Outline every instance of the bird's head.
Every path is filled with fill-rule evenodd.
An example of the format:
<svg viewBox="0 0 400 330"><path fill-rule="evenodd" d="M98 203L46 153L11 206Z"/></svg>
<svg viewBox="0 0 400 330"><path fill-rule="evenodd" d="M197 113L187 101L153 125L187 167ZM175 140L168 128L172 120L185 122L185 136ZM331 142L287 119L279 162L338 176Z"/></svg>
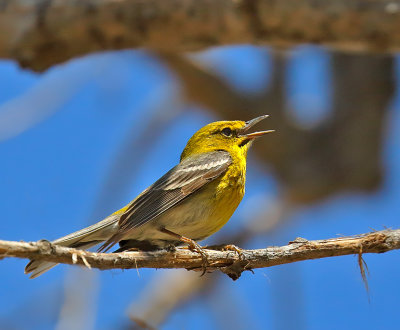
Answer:
<svg viewBox="0 0 400 330"><path fill-rule="evenodd" d="M246 122L242 121L220 121L211 123L203 127L192 136L188 142L181 156L181 160L193 155L206 152L221 150L227 151L233 156L246 156L248 150L254 140L259 137L267 133L274 132L274 130L261 131L250 133L249 129L262 120L268 117L268 115L264 115Z"/></svg>

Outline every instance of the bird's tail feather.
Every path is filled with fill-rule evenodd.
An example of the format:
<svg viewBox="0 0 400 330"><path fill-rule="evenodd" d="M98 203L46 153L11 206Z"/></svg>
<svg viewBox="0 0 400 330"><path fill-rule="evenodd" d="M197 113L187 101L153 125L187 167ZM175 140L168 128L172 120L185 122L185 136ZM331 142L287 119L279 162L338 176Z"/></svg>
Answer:
<svg viewBox="0 0 400 330"><path fill-rule="evenodd" d="M52 242L52 244L86 250L106 240L116 232L119 215L112 215L93 225L60 238ZM30 274L30 278L35 278L41 275L58 264L56 263L46 261L36 260L32 259L25 268L25 274Z"/></svg>

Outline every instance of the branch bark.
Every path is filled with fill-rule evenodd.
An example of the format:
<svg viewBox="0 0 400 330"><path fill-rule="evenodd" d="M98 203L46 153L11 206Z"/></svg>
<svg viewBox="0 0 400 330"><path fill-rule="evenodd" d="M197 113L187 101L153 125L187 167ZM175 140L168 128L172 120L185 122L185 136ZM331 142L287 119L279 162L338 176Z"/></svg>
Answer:
<svg viewBox="0 0 400 330"><path fill-rule="evenodd" d="M287 245L279 247L269 247L264 249L248 250L243 250L241 255L233 251L221 251L209 249L205 249L209 264L208 270L220 270L236 280L244 270L269 267L293 262L345 255L356 254L360 256L364 253L381 253L400 248L400 229L395 230L384 230L355 236L309 241L305 239L298 238ZM199 254L184 248L179 248L172 252L164 251L144 252L140 251L119 253L97 253L62 247L54 245L47 241L27 242L0 241L0 258L11 257L34 259L67 264L75 264L103 270L108 269L157 268L182 268L190 270L202 270L202 259Z"/></svg>
<svg viewBox="0 0 400 330"><path fill-rule="evenodd" d="M400 2L396 0L259 0L121 0L88 0L84 1L68 0L0 0L0 57L15 59L25 66L38 70L43 70L53 65L83 54L102 50L145 47L167 49L171 51L190 51L220 45L244 43L286 46L303 43L321 44L344 50L369 51L398 51L400 47Z"/></svg>

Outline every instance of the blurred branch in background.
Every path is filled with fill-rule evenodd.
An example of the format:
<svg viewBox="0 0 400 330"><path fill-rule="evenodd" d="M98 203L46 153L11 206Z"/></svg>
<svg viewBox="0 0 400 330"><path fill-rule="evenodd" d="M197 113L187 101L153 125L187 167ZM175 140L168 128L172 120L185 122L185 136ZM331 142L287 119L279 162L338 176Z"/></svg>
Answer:
<svg viewBox="0 0 400 330"><path fill-rule="evenodd" d="M118 1L108 0L79 2L74 0L55 1L16 0L12 1L2 0L0 4L0 57L15 59L24 66L37 70L43 70L74 57L97 51L115 49L147 47L168 49L172 51L184 51L197 50L212 46L240 43L265 44L276 46L286 46L304 43L322 44L343 50L370 52L375 51L398 51L400 47L400 5L398 1L378 0L374 1L356 0L327 0L323 1L301 0L240 0L176 0L172 1L156 0L149 1L133 0L124 0Z"/></svg>
<svg viewBox="0 0 400 330"><path fill-rule="evenodd" d="M126 312L131 320L141 327L146 328L152 328L156 329L163 324L172 311L186 303L197 295L206 293L210 291L211 286L215 284L215 276L207 276L199 277L198 273L192 272L170 271L157 274L152 280L140 293L135 299L134 304L133 302Z"/></svg>
<svg viewBox="0 0 400 330"><path fill-rule="evenodd" d="M52 70L41 76L37 83L23 94L0 105L0 142L7 139L15 136L34 126L52 115L64 104L80 91L90 79L95 71L95 68L91 68L81 63L75 63L56 70ZM49 93L49 88L57 90L57 93Z"/></svg>
<svg viewBox="0 0 400 330"><path fill-rule="evenodd" d="M73 329L78 330L93 329L94 327L96 316L96 303L98 292L98 277L94 274L85 270L76 270L68 272L68 273L65 279L64 300L61 310L59 319L55 328L57 330L64 330Z"/></svg>
<svg viewBox="0 0 400 330"><path fill-rule="evenodd" d="M383 141L383 123L394 91L393 68L393 58L389 56L375 56L332 54L333 87L334 92L332 110L327 120L310 129L304 129L288 118L286 109L272 108L271 112L272 118L278 117L277 127L280 127L280 134L276 134L276 142L269 138L255 145L255 149L260 155L260 159L270 161L278 178L289 195L290 200L300 203L311 203L334 194L349 191L371 191L377 189L381 182L381 159L380 154Z"/></svg>

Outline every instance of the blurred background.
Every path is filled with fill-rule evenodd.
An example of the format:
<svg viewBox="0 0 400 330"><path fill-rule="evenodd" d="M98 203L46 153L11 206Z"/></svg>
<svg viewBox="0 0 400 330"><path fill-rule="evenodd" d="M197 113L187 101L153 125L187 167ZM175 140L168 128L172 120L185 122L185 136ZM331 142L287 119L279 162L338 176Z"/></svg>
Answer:
<svg viewBox="0 0 400 330"><path fill-rule="evenodd" d="M0 60L0 204L1 210L0 239L20 241L51 240L98 221L125 204L177 163L186 142L197 129L214 120L248 120L265 113L272 116L261 124L263 129L276 129L275 133L257 141L249 154L246 194L234 216L222 230L203 243L232 243L244 248L259 248L285 244L299 236L311 240L358 234L385 228L399 228L400 138L399 57L337 53L313 46L301 46L284 51L245 45L237 45L181 55L135 50L98 53L78 58L39 73L23 69L14 61ZM181 270L155 270L151 269L99 271L60 265L33 281L22 273L27 260L9 258L0 261L0 329L132 329L141 326L170 329L397 329L400 264L399 252L392 253L364 255L369 271L369 295L364 287L356 256L328 258L245 272L237 282L218 272L199 277L198 273Z"/></svg>

